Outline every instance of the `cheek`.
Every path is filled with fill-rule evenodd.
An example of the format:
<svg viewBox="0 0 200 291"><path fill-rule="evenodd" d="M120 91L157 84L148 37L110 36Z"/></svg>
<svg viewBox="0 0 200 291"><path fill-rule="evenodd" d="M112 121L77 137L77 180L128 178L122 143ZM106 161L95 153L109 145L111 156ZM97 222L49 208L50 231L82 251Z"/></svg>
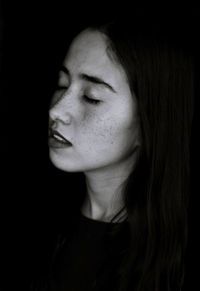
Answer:
<svg viewBox="0 0 200 291"><path fill-rule="evenodd" d="M111 145L116 144L126 137L126 135L130 134L133 128L133 114L127 110L113 110L113 111L100 116L94 113L87 114L87 116L84 121L81 125L81 135L84 141L88 146L93 145L99 147L103 147L107 145Z"/></svg>
<svg viewBox="0 0 200 291"><path fill-rule="evenodd" d="M95 118L89 118L89 116L81 126L82 130L81 135L83 139L88 145L92 144L101 145L98 143L108 143L108 142L112 143L112 141L117 130L112 118L99 118L93 117Z"/></svg>

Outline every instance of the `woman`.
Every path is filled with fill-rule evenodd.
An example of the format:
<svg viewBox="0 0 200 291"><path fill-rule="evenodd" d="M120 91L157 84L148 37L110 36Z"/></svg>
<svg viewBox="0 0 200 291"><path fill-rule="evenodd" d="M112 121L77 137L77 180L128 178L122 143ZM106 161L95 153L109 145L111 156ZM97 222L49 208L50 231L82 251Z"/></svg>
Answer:
<svg viewBox="0 0 200 291"><path fill-rule="evenodd" d="M184 280L185 263L184 258L187 242L187 216L190 170L190 140L192 119L193 91L193 73L192 58L189 50L181 41L177 41L175 34L170 37L164 33L160 34L156 27L135 27L128 25L115 22L105 25L90 26L78 34L72 42L65 57L59 73L58 87L52 99L49 115L49 149L50 159L57 168L67 173L83 173L85 180L85 194L81 204L77 206L77 225L72 227L71 235L62 236L54 253L50 270L42 290L135 290L139 291L150 290L181 290Z"/></svg>

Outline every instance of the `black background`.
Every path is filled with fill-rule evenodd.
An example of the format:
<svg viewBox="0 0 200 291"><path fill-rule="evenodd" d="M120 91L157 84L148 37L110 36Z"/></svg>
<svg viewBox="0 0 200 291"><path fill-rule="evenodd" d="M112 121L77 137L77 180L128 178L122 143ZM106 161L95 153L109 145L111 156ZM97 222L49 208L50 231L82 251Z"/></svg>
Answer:
<svg viewBox="0 0 200 291"><path fill-rule="evenodd" d="M192 185L192 193L190 207L190 228L187 261L186 290L194 290L198 277L199 247L199 206L198 202L199 188L199 119L198 115L199 105L199 43L199 21L200 15L197 8L191 5L175 7L168 3L155 6L142 4L138 6L132 1L132 5L97 2L90 3L70 3L66 1L38 2L34 1L18 2L4 1L1 7L1 52L1 163L1 251L1 286L2 290L26 290L36 264L48 249L60 222L60 209L64 207L64 186L57 185L57 177L62 174L51 165L48 159L47 134L49 101L55 86L58 68L62 59L66 44L74 34L87 24L95 20L108 20L115 15L120 15L121 19L132 18L147 25L152 21L169 28L170 34L174 26L185 36L185 41L190 43L195 57L196 71L195 111L191 149L192 157L191 167Z"/></svg>

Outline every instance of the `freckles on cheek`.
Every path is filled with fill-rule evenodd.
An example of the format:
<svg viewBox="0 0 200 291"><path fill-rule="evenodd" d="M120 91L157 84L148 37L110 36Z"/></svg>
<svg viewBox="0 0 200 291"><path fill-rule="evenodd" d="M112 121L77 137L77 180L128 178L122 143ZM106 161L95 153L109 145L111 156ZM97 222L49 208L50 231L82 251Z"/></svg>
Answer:
<svg viewBox="0 0 200 291"><path fill-rule="evenodd" d="M116 126L115 126L112 124L108 125L105 129L104 133L104 137L108 144L110 144L110 145L114 144L115 141L116 143L117 134L117 130Z"/></svg>
<svg viewBox="0 0 200 291"><path fill-rule="evenodd" d="M83 134L85 140L89 147L89 143L100 145L99 143L106 143L113 144L117 131L116 125L116 121L112 120L110 119L112 118L107 118L99 117L97 118L95 114L89 113L91 114L88 114L81 126L82 130L82 136Z"/></svg>
<svg viewBox="0 0 200 291"><path fill-rule="evenodd" d="M99 123L98 124L94 133L96 142L98 141L106 145L112 145L117 142L116 141L116 140L119 136L119 127L116 122L109 119L107 120L105 120Z"/></svg>

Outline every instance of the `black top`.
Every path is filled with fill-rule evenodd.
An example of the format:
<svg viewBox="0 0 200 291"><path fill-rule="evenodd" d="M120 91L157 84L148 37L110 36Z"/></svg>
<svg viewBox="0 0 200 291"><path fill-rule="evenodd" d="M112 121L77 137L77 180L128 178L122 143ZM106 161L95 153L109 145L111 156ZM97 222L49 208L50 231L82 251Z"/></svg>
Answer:
<svg viewBox="0 0 200 291"><path fill-rule="evenodd" d="M62 243L57 252L55 258L53 265L53 272L51 275L51 286L50 290L61 291L71 291L110 290L108 291L116 290L114 286L116 286L118 276L117 271L127 245L127 239L126 235L128 230L128 226L127 221L116 223L105 222L88 218L80 212L79 215L79 219L76 227L72 235ZM115 238L110 235L113 230L120 227L121 230Z"/></svg>

